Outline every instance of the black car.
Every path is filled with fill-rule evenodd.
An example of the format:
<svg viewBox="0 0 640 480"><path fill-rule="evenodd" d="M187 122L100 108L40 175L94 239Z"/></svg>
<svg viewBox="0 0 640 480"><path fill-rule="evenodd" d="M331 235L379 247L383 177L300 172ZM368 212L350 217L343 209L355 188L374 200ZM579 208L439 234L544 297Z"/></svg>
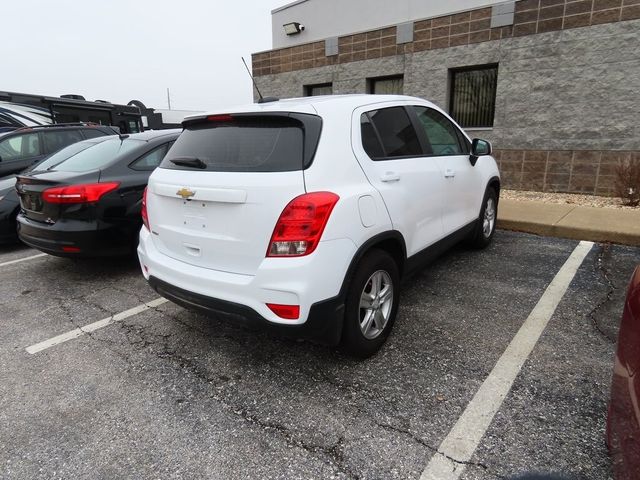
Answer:
<svg viewBox="0 0 640 480"><path fill-rule="evenodd" d="M35 164L50 155L71 144L87 139L118 134L118 130L112 127L93 124L76 123L78 124L63 124L47 125L19 128L8 132L0 133L0 178L12 174L18 173Z"/></svg>
<svg viewBox="0 0 640 480"><path fill-rule="evenodd" d="M0 178L0 243L12 243L17 242L16 219L19 209L19 201L15 189L15 177Z"/></svg>
<svg viewBox="0 0 640 480"><path fill-rule="evenodd" d="M17 227L17 218L20 208L19 199L15 188L16 180L16 175L11 175L0 179L0 244L10 243L14 243L18 242ZM109 138L107 135L93 139L84 141L70 145L55 153L38 163L24 170L24 172L39 169L45 169L49 168L53 165L58 164L92 145L99 143Z"/></svg>
<svg viewBox="0 0 640 480"><path fill-rule="evenodd" d="M113 137L88 148L60 163L51 166L47 160L33 170L17 177L16 187L20 201L21 208L18 218L18 233L21 241L46 253L59 256L97 256L126 255L135 251L142 222L140 213L143 193L151 173L160 163L170 147L180 134L181 130L165 130Z"/></svg>

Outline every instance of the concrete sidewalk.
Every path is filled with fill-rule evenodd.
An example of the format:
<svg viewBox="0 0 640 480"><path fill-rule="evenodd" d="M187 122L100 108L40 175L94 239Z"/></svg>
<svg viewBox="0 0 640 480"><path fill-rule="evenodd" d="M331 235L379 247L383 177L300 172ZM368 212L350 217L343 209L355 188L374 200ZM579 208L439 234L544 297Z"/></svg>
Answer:
<svg viewBox="0 0 640 480"><path fill-rule="evenodd" d="M521 201L500 199L497 228L549 236L640 246L640 208L632 210L628 209L602 208L579 206L566 204L552 204L535 201Z"/></svg>

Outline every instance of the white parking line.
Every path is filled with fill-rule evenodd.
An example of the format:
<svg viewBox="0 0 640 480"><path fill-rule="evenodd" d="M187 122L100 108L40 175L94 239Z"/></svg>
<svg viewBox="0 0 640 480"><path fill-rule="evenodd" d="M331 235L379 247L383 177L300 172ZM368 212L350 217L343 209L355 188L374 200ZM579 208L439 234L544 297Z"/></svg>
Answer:
<svg viewBox="0 0 640 480"><path fill-rule="evenodd" d="M465 470L465 463L469 461L511 388L524 363L528 358L586 256L593 247L593 243L583 241L576 247L571 255L556 275L524 323L443 442L421 475L421 480L457 480Z"/></svg>
<svg viewBox="0 0 640 480"><path fill-rule="evenodd" d="M4 262L5 263L0 263L0 267L1 267L22 262L38 258L45 256L48 254L42 253L41 254L37 254L32 256L21 258L15 260Z"/></svg>
<svg viewBox="0 0 640 480"><path fill-rule="evenodd" d="M78 328L31 346L26 347L26 351L31 354L37 353L57 345L79 337L105 327L111 324L139 314L151 308L154 308L169 301L161 297L150 302L139 305L130 309L82 327Z"/></svg>

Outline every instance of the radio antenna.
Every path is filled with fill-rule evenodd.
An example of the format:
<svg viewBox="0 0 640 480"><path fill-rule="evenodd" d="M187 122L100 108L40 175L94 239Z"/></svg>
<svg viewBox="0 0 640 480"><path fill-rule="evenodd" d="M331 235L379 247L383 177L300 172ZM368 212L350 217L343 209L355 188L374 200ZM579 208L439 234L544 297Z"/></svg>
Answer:
<svg viewBox="0 0 640 480"><path fill-rule="evenodd" d="M254 78L254 77L249 69L244 57L241 57L245 67L250 77L257 92L259 96L260 102L264 101L263 100L263 97Z"/></svg>

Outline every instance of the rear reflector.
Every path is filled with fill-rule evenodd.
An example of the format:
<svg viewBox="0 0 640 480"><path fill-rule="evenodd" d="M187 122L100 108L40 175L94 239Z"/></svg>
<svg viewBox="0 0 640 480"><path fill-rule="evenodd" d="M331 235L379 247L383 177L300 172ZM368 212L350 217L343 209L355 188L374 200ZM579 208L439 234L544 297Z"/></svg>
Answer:
<svg viewBox="0 0 640 480"><path fill-rule="evenodd" d="M63 252L72 253L77 253L81 252L81 249L77 247L65 246L63 246L62 249Z"/></svg>
<svg viewBox="0 0 640 480"><path fill-rule="evenodd" d="M292 200L285 208L279 218L272 235L266 257L292 257L309 255L316 249L331 213L339 198L336 194L329 192L316 192L302 195Z"/></svg>
<svg viewBox="0 0 640 480"><path fill-rule="evenodd" d="M93 203L99 201L102 196L118 188L120 184L119 182L106 182L104 183L85 184L77 185L72 185L61 187L56 187L45 190L42 194L43 200L48 203L61 204Z"/></svg>
<svg viewBox="0 0 640 480"><path fill-rule="evenodd" d="M270 304L266 304L269 309L279 317L283 319L291 320L295 320L299 318L299 305L290 305Z"/></svg>

